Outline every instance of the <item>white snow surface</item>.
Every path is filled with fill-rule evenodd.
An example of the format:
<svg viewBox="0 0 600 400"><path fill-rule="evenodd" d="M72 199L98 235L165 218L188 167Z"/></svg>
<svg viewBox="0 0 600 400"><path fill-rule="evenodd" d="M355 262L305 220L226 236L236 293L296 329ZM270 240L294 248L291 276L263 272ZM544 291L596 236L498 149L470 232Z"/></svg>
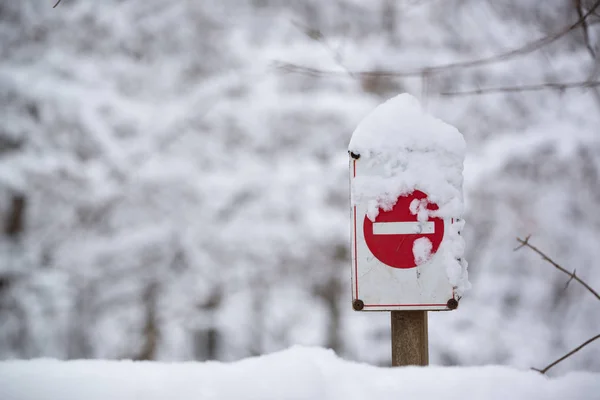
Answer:
<svg viewBox="0 0 600 400"><path fill-rule="evenodd" d="M465 158L466 146L463 136L456 128L427 113L415 97L407 93L402 93L386 101L374 109L367 117L362 120L354 132L349 145L349 150L367 157L378 156L383 154L394 155L399 151L448 152Z"/></svg>
<svg viewBox="0 0 600 400"><path fill-rule="evenodd" d="M414 199L410 205L410 210L413 215L417 215L417 220L422 223L427 222L429 217L429 211L427 207L428 203L426 200L422 200Z"/></svg>
<svg viewBox="0 0 600 400"><path fill-rule="evenodd" d="M393 97L377 107L358 125L352 136L349 146L349 151L360 156L362 162L383 171L382 175L371 174L359 176L352 180L351 199L352 205L367 202L367 216L374 221L380 210L391 210L399 197L420 190L426 193L429 201L438 205L439 210L423 212L423 204L410 204L411 213L418 215L419 222L426 222L429 216L443 218L449 225L451 220L460 220L460 223L451 224L437 253L443 258L449 280L460 297L470 286L464 254L465 242L459 232L464 224L463 216L464 210L462 187L463 183L463 167L466 150L466 144L462 134L454 127L427 113L415 97L405 93ZM420 257L424 249L419 246L415 255Z"/></svg>
<svg viewBox="0 0 600 400"><path fill-rule="evenodd" d="M416 265L420 265L426 263L431 257L432 244L430 240L426 237L422 237L415 240L413 246L413 253Z"/></svg>
<svg viewBox="0 0 600 400"><path fill-rule="evenodd" d="M549 378L533 371L496 366L474 367L425 367L382 368L342 360L331 351L318 348L294 347L281 352L231 363L208 362L200 363L174 363L88 360L66 361L43 359L28 361L9 361L0 363L0 397L4 400L28 400L51 399L69 400L190 399L198 400L207 399L233 400L254 399L358 400L367 399L421 400L440 399L481 400L508 399L515 400L590 399L600 393L600 374L584 372L571 373L558 378Z"/></svg>

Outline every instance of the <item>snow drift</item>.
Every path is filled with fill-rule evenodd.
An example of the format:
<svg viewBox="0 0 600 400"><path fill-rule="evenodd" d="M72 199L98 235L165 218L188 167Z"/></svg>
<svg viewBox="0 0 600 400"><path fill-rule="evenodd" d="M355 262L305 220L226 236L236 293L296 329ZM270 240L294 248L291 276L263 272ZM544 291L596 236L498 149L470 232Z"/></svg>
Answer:
<svg viewBox="0 0 600 400"><path fill-rule="evenodd" d="M578 372L552 379L535 372L496 366L478 367L429 367L381 368L341 360L332 351L316 348L295 347L278 353L227 364L216 362L194 363L172 363L86 360L65 362L47 359L28 361L11 361L0 363L0 397L4 400L26 400L49 399L71 400L188 399L275 399L302 399L311 400L326 399L361 400L365 399L424 400L442 398L446 400L519 399L571 400L595 398L600 392L600 374Z"/></svg>

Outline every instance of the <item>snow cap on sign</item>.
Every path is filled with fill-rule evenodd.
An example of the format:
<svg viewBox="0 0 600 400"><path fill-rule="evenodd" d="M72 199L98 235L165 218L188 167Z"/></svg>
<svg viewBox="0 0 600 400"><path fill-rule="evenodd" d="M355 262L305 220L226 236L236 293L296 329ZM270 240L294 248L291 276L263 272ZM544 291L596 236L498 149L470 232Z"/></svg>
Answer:
<svg viewBox="0 0 600 400"><path fill-rule="evenodd" d="M459 295L470 286L467 277L467 264L464 258L464 240L459 232L464 224L463 215L462 175L466 146L463 136L456 128L427 113L421 106L416 98L408 94L402 94L388 100L373 110L357 127L352 136L349 146L349 151L360 156L359 161L381 172L373 175L357 176L352 182L351 199L352 205L367 204L367 217L374 222L381 209L387 211L391 210L400 196L405 196L417 190L425 192L430 200L440 208L435 211L429 211L429 215L419 215L419 222L430 217L438 217L448 221L453 221L446 233L436 256L444 260L449 281ZM419 208L415 204L415 213Z"/></svg>
<svg viewBox="0 0 600 400"><path fill-rule="evenodd" d="M430 151L438 149L464 157L466 146L463 136L456 128L425 112L416 98L406 93L392 98L375 108L367 117L362 120L353 133L349 146L349 150L356 154L368 157L375 154L394 152L399 149L405 150L410 149L414 151Z"/></svg>

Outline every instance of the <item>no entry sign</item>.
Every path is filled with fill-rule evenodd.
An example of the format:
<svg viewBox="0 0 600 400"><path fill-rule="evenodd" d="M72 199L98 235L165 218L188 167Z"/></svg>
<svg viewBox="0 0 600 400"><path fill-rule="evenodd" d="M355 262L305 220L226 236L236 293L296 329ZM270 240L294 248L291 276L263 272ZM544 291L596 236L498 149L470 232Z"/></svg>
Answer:
<svg viewBox="0 0 600 400"><path fill-rule="evenodd" d="M430 218L427 211L434 211L438 209L437 205L428 201L426 193L416 190L408 195L399 197L392 209L388 211L380 210L374 222L365 216L363 226L364 238L368 248L378 260L390 267L405 269L414 268L426 261L436 253L444 237L444 221L439 218ZM427 221L418 221L419 213L427 215ZM422 250L414 247L419 245L419 241L424 242ZM415 255L416 251L428 254L423 256Z"/></svg>
<svg viewBox="0 0 600 400"><path fill-rule="evenodd" d="M467 277L467 263L464 259L465 244L462 235L464 205L462 191L464 158L466 151L466 144L462 135L456 128L427 113L412 95L401 94L379 105L361 121L353 133L349 144L352 242L352 308L357 311L391 311L392 365L428 365L427 310L455 310L462 293L470 287Z"/></svg>
<svg viewBox="0 0 600 400"><path fill-rule="evenodd" d="M446 267L448 258L443 251L444 241L454 222L453 218L445 219L437 217L436 212L439 206L431 200L426 192L416 188L397 197L393 206L386 210L379 208L375 218L369 219L373 206L367 201L356 201L352 208L352 249L353 307L360 311L415 310L445 310L453 308L452 303L455 298L454 288L449 282ZM367 184L381 176L385 176L385 167L365 162L359 158L351 158L350 164L351 182L361 178L363 184Z"/></svg>

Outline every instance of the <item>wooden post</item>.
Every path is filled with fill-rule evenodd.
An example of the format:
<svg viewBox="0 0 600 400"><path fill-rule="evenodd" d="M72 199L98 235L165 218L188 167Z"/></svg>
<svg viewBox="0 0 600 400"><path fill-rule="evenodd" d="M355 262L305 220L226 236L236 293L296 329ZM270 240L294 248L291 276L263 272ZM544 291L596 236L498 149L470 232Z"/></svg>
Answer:
<svg viewBox="0 0 600 400"><path fill-rule="evenodd" d="M391 333L392 355L392 366L405 366L410 365L427 366L429 362L428 345L427 311L391 311Z"/></svg>

